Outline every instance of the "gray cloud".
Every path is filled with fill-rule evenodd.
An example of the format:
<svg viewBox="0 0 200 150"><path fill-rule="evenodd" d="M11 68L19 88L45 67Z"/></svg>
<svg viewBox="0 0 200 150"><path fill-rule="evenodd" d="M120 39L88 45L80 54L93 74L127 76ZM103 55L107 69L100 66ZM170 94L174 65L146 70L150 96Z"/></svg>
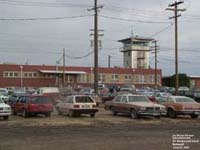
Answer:
<svg viewBox="0 0 200 150"><path fill-rule="evenodd" d="M67 54L73 57L76 56L83 56L92 51L90 44L90 31L93 27L93 17L74 18L59 20L5 21L0 21L0 63L6 62L23 63L27 61L31 64L44 64L55 65L56 61L59 60L62 55L62 49L65 48ZM15 4L11 0L7 0L9 4L4 4L0 0L0 18L42 18L65 17L84 15L92 15L94 12L88 12L87 8L93 5L93 0L39 0L35 1L31 0L16 0ZM107 56L112 55L111 62L113 66L122 66L122 55L119 51L119 49L122 45L115 41L120 39L125 38L131 35L131 30L133 29L135 35L148 37L168 26L169 26L169 23L143 23L110 19L101 17L99 17L99 28L104 29L103 48L99 52L99 62L100 66L107 66ZM199 59L199 28L200 16L199 14L200 2L196 1L186 0L182 8L187 8L187 11L182 14L179 25L180 68L180 72L184 72L192 75L196 75L200 74L198 67ZM99 0L99 4L103 4L104 8L100 11L99 15L106 16L115 17L133 20L163 22L173 22L173 20L169 20L168 17L173 15L173 13L164 10L172 0L162 1L164 0L122 0ZM160 48L159 57L159 67L163 69L165 75L174 73L174 26L170 27L154 37L159 41ZM76 65L93 66L93 54L88 57L81 59L75 59L67 58L66 61L67 65ZM152 54L151 59L152 68L153 66L154 59Z"/></svg>

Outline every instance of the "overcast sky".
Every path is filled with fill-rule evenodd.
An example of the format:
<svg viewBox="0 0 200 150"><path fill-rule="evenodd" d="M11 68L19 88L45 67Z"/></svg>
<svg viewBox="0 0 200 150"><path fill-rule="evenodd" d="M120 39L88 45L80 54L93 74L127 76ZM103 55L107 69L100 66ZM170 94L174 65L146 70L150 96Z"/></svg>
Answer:
<svg viewBox="0 0 200 150"><path fill-rule="evenodd" d="M92 49L90 45L91 33L90 29L93 29L93 12L87 10L93 6L94 0L0 0L0 63L7 62L21 64L38 64L55 65L58 60L62 57L62 49L65 48L67 56L66 60L66 64L70 66L93 66L93 58ZM131 30L136 35L144 37L152 37L157 40L160 48L158 56L159 62L158 66L162 69L164 75L174 74L174 29L173 20L167 19L174 14L164 9L173 1L171 0L98 0L99 5L105 6L99 12L99 29L103 29L102 36L103 47L99 51L99 66L103 67L107 66L107 57L111 54L111 66L123 66L122 54L119 50L123 45L116 41L131 36ZM185 0L185 3L179 6L188 10L180 13L183 15L179 18L179 72L186 73L190 75L200 75L200 51L199 47L200 31L199 27L200 19L200 0ZM150 54L151 67L154 67L154 55ZM74 59L77 57L83 57L82 59ZM23 19L21 20L13 20L15 19Z"/></svg>

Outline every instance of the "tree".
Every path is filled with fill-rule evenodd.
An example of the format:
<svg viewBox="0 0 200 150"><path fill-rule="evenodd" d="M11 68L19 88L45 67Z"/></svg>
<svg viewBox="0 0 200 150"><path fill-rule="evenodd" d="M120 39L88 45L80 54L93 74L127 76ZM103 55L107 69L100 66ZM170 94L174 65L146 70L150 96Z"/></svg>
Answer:
<svg viewBox="0 0 200 150"><path fill-rule="evenodd" d="M190 87L190 78L185 74L181 73L180 75L179 73L179 88L181 86L185 86ZM171 87L175 87L175 81L176 75L172 75L174 76L171 76L170 81L170 85Z"/></svg>

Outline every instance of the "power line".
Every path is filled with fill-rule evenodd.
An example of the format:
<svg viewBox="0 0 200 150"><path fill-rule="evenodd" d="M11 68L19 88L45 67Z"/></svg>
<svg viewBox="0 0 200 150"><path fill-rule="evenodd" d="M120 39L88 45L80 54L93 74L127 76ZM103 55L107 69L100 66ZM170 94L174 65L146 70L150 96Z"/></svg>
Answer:
<svg viewBox="0 0 200 150"><path fill-rule="evenodd" d="M93 15L80 15L78 16L63 17L59 17L45 18L0 18L0 21L30 21L45 20L56 20L69 19L80 18L92 16Z"/></svg>
<svg viewBox="0 0 200 150"><path fill-rule="evenodd" d="M125 21L132 22L146 23L155 23L162 24L171 23L169 22L163 22L149 21L135 20L128 19L116 17L107 16L103 15L99 15L100 17L108 19L117 20Z"/></svg>
<svg viewBox="0 0 200 150"><path fill-rule="evenodd" d="M171 24L161 30L151 35L151 37L154 37L159 34L166 30L172 26L173 26L173 23L169 23Z"/></svg>
<svg viewBox="0 0 200 150"><path fill-rule="evenodd" d="M80 59L85 58L89 56L95 52L93 51L89 52L88 54L81 56L70 56L65 54L66 57L73 59Z"/></svg>
<svg viewBox="0 0 200 150"><path fill-rule="evenodd" d="M56 3L40 2L30 2L24 1L8 0L0 0L0 4L10 5L19 6L31 6L46 7L76 7L87 8L91 5L78 4L66 3Z"/></svg>

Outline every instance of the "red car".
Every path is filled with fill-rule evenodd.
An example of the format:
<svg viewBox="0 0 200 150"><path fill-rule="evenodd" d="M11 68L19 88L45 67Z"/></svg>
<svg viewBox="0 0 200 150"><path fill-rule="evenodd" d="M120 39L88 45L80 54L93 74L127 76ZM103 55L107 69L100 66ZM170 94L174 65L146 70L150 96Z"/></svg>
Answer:
<svg viewBox="0 0 200 150"><path fill-rule="evenodd" d="M50 98L46 97L48 96L43 96L36 95L32 96L21 96L14 105L13 108L13 113L14 115L18 114L22 114L23 117L27 117L31 115L43 114L47 116L45 117L49 117L50 116L52 111L53 111L53 104L51 102Z"/></svg>

